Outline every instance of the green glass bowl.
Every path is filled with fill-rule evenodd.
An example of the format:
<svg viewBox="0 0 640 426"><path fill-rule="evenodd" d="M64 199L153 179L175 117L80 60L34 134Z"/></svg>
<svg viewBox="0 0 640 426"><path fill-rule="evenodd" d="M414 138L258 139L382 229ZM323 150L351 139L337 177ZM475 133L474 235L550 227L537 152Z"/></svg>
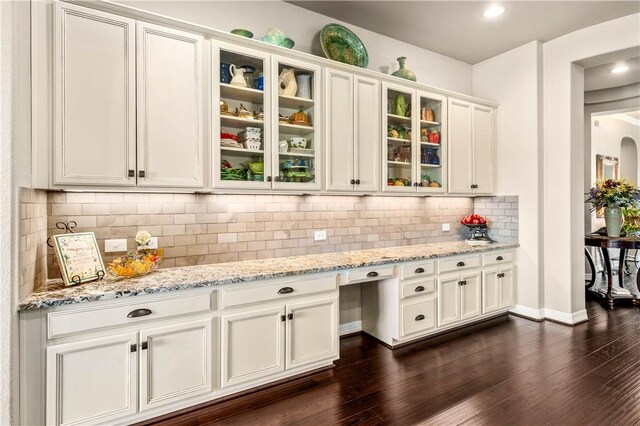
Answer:
<svg viewBox="0 0 640 426"><path fill-rule="evenodd" d="M340 62L364 68L367 67L369 59L367 50L361 40L349 29L339 24L332 23L323 27L320 33L320 39L322 50L327 58Z"/></svg>
<svg viewBox="0 0 640 426"><path fill-rule="evenodd" d="M236 35L248 38L253 38L254 34L251 31L243 29L234 29L230 31L231 33Z"/></svg>

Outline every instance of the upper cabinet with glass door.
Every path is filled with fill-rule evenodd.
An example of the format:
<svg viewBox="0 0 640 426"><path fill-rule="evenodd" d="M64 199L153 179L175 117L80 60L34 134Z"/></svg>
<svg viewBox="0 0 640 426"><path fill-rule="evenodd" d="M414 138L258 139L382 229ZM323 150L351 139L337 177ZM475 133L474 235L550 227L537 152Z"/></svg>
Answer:
<svg viewBox="0 0 640 426"><path fill-rule="evenodd" d="M274 189L284 189L319 190L321 185L320 172L321 140L321 68L313 64L273 55L272 60L272 116L273 134L272 139L274 144L273 157Z"/></svg>
<svg viewBox="0 0 640 426"><path fill-rule="evenodd" d="M383 191L404 192L415 192L418 184L415 178L417 173L417 158L416 151L417 129L416 122L413 118L413 112L416 108L416 100L415 91L398 85L383 83L383 128L386 133L386 137L383 146Z"/></svg>
<svg viewBox="0 0 640 426"><path fill-rule="evenodd" d="M419 157L417 161L419 165L417 179L419 192L441 193L446 191L446 170L447 152L446 136L447 103L445 97L424 92L418 92L419 114L416 114L417 127L420 131L418 139L420 149L415 151Z"/></svg>
<svg viewBox="0 0 640 426"><path fill-rule="evenodd" d="M270 55L254 50L230 44L214 42L212 46L212 104L213 118L212 123L213 147L213 187L240 189L244 188L257 189L271 189L271 121L270 85L271 77Z"/></svg>

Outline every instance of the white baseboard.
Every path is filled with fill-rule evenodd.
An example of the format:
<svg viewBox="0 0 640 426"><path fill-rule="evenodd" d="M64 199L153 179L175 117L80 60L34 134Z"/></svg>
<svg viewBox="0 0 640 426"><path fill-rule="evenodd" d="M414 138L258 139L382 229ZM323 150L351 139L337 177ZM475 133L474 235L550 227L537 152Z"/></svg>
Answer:
<svg viewBox="0 0 640 426"><path fill-rule="evenodd" d="M348 334L362 331L362 322L360 321L355 321L353 322L344 324L340 324L339 329L339 335L342 336Z"/></svg>
<svg viewBox="0 0 640 426"><path fill-rule="evenodd" d="M508 311L517 315L531 319L537 321L541 321L545 319L544 310L542 309L536 309L521 305L518 305Z"/></svg>
<svg viewBox="0 0 640 426"><path fill-rule="evenodd" d="M558 322L564 324L571 325L575 325L587 321L588 319L587 311L585 309L572 313L567 313L554 310L550 309L544 309L544 314L547 319Z"/></svg>

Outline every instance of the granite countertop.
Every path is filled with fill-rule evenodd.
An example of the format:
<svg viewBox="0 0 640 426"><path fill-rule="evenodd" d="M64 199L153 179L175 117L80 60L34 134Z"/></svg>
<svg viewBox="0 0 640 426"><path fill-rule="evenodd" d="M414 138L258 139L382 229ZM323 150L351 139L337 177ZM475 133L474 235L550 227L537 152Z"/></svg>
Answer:
<svg viewBox="0 0 640 426"><path fill-rule="evenodd" d="M142 277L129 279L116 279L108 276L104 279L71 287L65 287L61 281L50 283L38 289L19 304L18 310L38 309L94 301L128 297L132 296L216 286L291 276L334 271L371 266L498 250L518 247L519 244L494 243L489 246L470 246L462 241L450 242L321 254L267 259L160 269Z"/></svg>

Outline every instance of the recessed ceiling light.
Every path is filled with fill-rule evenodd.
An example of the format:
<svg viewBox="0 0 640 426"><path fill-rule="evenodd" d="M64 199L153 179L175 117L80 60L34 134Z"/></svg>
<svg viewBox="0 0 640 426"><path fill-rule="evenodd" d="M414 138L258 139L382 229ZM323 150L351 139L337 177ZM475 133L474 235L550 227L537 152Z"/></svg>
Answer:
<svg viewBox="0 0 640 426"><path fill-rule="evenodd" d="M629 66L624 65L620 65L613 68L610 72L616 74L624 73L625 72L629 70Z"/></svg>
<svg viewBox="0 0 640 426"><path fill-rule="evenodd" d="M486 18L493 18L497 17L501 15L505 12L505 8L503 6L497 5L493 5L484 10L483 16Z"/></svg>

